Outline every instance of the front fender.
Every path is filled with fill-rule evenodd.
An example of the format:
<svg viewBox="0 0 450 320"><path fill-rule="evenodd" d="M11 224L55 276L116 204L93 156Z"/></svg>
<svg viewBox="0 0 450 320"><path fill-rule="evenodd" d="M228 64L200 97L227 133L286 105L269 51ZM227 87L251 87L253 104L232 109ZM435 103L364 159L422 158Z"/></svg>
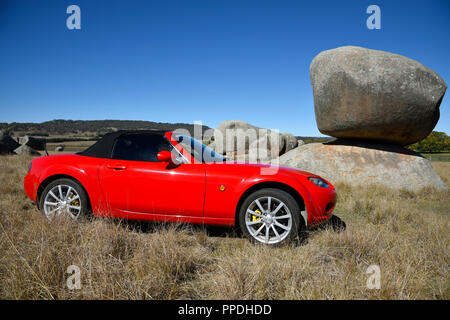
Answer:
<svg viewBox="0 0 450 320"><path fill-rule="evenodd" d="M314 210L312 195L302 182L296 179L296 175L286 173L281 171L273 175L262 175L259 167L251 166L239 166L222 164L205 165L207 176L206 195L204 207L204 212L205 218L219 218L226 219L230 224L234 224L237 210L241 200L248 194L248 191L260 184L265 183L277 183L285 185L292 189L302 197L309 217L309 212Z"/></svg>
<svg viewBox="0 0 450 320"><path fill-rule="evenodd" d="M306 224L310 223L308 217L310 212L315 212L316 210L311 193L309 191L301 182L290 175L284 173L280 173L275 176L257 176L248 178L242 183L237 191L240 195L239 200L237 204L241 202L242 198L245 197L248 190L253 189L259 185L264 184L272 184L270 183L282 184L286 186L295 190L299 194L303 201L305 205L307 216L305 220Z"/></svg>

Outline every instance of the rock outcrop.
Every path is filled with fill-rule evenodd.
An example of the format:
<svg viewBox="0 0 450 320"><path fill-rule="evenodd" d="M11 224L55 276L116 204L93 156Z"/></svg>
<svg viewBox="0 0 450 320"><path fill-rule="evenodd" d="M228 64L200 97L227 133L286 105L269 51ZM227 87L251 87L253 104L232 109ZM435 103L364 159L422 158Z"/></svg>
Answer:
<svg viewBox="0 0 450 320"><path fill-rule="evenodd" d="M316 119L319 131L325 134L338 138L353 139L361 139L401 145L408 145L423 139L433 130L439 118L439 108L445 92L447 88L446 84L438 74L413 60L397 54L358 47L341 47L335 49L324 51L315 57L310 66L310 76L313 90Z"/></svg>
<svg viewBox="0 0 450 320"><path fill-rule="evenodd" d="M0 131L0 154L10 154L14 152L14 150L20 146L20 144L10 136L6 133L2 131Z"/></svg>
<svg viewBox="0 0 450 320"><path fill-rule="evenodd" d="M13 138L6 132L0 131L0 154L8 154L31 155L41 155L37 150L45 150L46 146L46 142L45 139L39 139L27 136L23 137Z"/></svg>
<svg viewBox="0 0 450 320"><path fill-rule="evenodd" d="M284 140L284 152L287 152L295 148L299 145L299 142L296 137L289 133L286 133L282 135L282 139Z"/></svg>
<svg viewBox="0 0 450 320"><path fill-rule="evenodd" d="M37 138L25 135L25 136L19 138L18 142L22 145L26 145L31 148L35 150L37 150L44 151L46 148L46 141L45 139Z"/></svg>
<svg viewBox="0 0 450 320"><path fill-rule="evenodd" d="M15 154L20 155L40 155L40 153L34 149L25 144L21 145L17 148L14 151Z"/></svg>
<svg viewBox="0 0 450 320"><path fill-rule="evenodd" d="M432 187L443 190L447 189L446 185L436 173L428 160L413 152L399 146L361 143L338 140L330 143L313 143L300 146L283 155L279 159L279 165L297 168L317 174L328 180L332 183L343 182L353 186L358 185L377 184L396 189L404 189L417 191L424 187Z"/></svg>
<svg viewBox="0 0 450 320"><path fill-rule="evenodd" d="M305 170L322 176L333 183L342 182L354 185L379 184L396 189L407 189L415 191L427 186L445 190L447 186L436 173L428 160L402 146L416 142L426 137L434 128L439 118L439 108L447 87L444 81L433 71L413 60L396 54L357 47L343 47L325 51L314 58L310 68L310 74L313 90L316 119L319 130L323 133L338 138L332 142L301 145L279 157L279 164Z"/></svg>
<svg viewBox="0 0 450 320"><path fill-rule="evenodd" d="M282 133L254 126L246 122L237 120L229 120L223 122L215 129L214 134L210 141L209 146L214 149L219 153L223 154L231 158L239 159L243 158L247 159L249 158L255 161L264 160L269 160L295 148L298 144L297 139L292 134L286 133Z"/></svg>

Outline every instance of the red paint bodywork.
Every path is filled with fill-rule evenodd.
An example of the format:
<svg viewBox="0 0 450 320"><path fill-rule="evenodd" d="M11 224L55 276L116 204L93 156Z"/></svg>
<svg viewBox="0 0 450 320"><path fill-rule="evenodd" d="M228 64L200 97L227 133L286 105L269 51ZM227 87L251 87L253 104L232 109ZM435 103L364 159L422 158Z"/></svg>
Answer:
<svg viewBox="0 0 450 320"><path fill-rule="evenodd" d="M311 177L319 177L310 173L286 167L273 167L261 164L242 164L230 161L219 163L199 163L175 141L174 142L169 131L166 135L170 142L191 162L175 166L168 162L150 162L119 160L89 157L75 154L46 156L33 159L31 169L24 179L25 192L32 201L38 203L38 190L41 185L50 179L60 176L67 176L77 180L87 192L94 215L143 220L174 221L223 225L235 225L237 208L249 189L267 186L281 185L291 189L303 199L306 208L308 225L320 224L329 220L336 201L336 191L328 181L329 188L318 187L306 178ZM264 170L273 170L274 174L265 174ZM220 186L225 186L225 190L221 191Z"/></svg>

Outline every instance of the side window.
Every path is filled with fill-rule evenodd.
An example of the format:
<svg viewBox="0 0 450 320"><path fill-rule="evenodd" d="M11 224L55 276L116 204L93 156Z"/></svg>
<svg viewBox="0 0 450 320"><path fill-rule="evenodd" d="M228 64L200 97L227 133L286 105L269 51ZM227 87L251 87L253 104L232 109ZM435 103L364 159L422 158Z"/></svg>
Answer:
<svg viewBox="0 0 450 320"><path fill-rule="evenodd" d="M168 141L161 135L147 134L126 134L118 137L114 146L112 157L114 159L138 161L142 161L157 162L157 155L159 152L164 150L171 151L172 147Z"/></svg>

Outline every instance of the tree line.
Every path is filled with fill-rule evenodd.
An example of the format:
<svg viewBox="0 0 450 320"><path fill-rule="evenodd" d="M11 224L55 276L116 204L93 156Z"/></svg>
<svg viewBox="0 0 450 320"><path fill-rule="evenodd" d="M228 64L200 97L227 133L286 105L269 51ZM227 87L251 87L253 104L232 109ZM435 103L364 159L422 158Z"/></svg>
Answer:
<svg viewBox="0 0 450 320"><path fill-rule="evenodd" d="M53 120L40 123L19 123L15 122L9 123L0 123L0 130L10 133L17 132L27 132L28 134L44 136L53 135L66 135L83 133L87 132L96 133L101 136L106 133L116 130L126 130L145 129L164 130L187 129L192 135L194 132L194 125L185 123L167 123L136 120ZM204 131L210 128L207 126L203 126L203 131Z"/></svg>
<svg viewBox="0 0 450 320"><path fill-rule="evenodd" d="M418 142L408 146L408 148L417 152L422 153L427 153L450 152L450 137L444 132L432 131L426 138Z"/></svg>

